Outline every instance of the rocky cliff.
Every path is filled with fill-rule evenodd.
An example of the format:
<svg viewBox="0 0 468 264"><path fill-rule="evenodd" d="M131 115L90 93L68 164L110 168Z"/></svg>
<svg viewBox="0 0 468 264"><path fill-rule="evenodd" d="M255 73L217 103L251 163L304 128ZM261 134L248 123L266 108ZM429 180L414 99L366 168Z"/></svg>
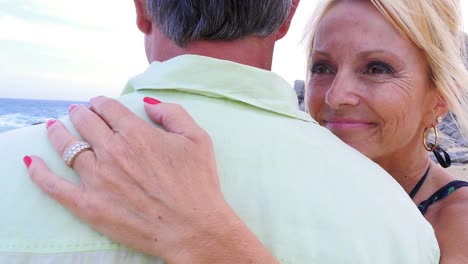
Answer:
<svg viewBox="0 0 468 264"><path fill-rule="evenodd" d="M463 135L455 121L456 118L453 114L449 113L438 127L442 134L441 146L448 150L454 164L468 164L468 140L467 135ZM468 70L468 34L465 34L465 65Z"/></svg>

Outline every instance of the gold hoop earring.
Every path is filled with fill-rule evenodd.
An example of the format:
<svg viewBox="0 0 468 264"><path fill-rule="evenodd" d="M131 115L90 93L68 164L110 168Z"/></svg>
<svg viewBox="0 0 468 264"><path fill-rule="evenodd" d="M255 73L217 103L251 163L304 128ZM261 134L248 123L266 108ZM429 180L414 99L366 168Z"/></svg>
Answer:
<svg viewBox="0 0 468 264"><path fill-rule="evenodd" d="M432 128L434 131L435 138L434 139L434 145L433 143L432 147L428 146L426 138L427 132L430 128L426 128L423 133L423 144L425 148L428 152L434 151L437 148L438 144L438 132L436 127L434 125Z"/></svg>

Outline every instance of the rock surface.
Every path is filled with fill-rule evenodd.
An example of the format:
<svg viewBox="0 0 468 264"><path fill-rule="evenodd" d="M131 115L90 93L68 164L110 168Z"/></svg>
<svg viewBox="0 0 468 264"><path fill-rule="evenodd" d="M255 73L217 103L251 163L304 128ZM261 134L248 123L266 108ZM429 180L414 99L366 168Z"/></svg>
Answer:
<svg viewBox="0 0 468 264"><path fill-rule="evenodd" d="M305 84L303 80L296 80L294 83L294 89L298 98L298 101L300 110L305 111L304 104L304 103Z"/></svg>
<svg viewBox="0 0 468 264"><path fill-rule="evenodd" d="M461 131L455 120L456 118L453 114L449 113L439 125L438 128L441 132L441 146L448 152L452 159L452 162L456 165L464 164L468 164L468 140L467 135L464 136ZM465 57L465 65L468 69L468 34L465 34L465 49L464 53Z"/></svg>
<svg viewBox="0 0 468 264"><path fill-rule="evenodd" d="M468 141L466 137L462 133L459 127L456 122L453 114L449 113L444 119L438 126L440 132L439 139L439 143L442 148L445 149L450 156L454 165L464 164L468 164Z"/></svg>

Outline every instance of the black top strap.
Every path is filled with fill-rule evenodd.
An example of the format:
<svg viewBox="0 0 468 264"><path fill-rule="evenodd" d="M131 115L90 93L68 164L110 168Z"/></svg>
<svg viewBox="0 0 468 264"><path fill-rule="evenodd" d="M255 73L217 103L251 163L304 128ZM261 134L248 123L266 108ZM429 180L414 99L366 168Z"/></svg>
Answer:
<svg viewBox="0 0 468 264"><path fill-rule="evenodd" d="M411 191L409 195L412 200L417 193L421 187L427 177L428 174L430 169L430 166L428 166L428 167L422 178L421 178Z"/></svg>
<svg viewBox="0 0 468 264"><path fill-rule="evenodd" d="M441 188L432 195L426 200L422 202L418 205L418 209L420 210L423 215L427 212L428 207L434 203L443 199L452 193L456 190L462 187L468 187L468 182L457 180L453 181L448 183L448 184Z"/></svg>

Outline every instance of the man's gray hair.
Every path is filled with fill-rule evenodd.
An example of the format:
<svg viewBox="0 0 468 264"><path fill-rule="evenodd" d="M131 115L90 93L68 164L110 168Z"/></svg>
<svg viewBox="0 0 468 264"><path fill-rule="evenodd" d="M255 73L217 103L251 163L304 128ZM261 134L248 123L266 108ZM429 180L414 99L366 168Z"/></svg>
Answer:
<svg viewBox="0 0 468 264"><path fill-rule="evenodd" d="M230 40L239 39L248 36L257 36L266 37L276 32L285 21L291 9L292 0L147 0L147 10L153 21L165 35L180 46L183 46L190 42L198 40Z"/></svg>

